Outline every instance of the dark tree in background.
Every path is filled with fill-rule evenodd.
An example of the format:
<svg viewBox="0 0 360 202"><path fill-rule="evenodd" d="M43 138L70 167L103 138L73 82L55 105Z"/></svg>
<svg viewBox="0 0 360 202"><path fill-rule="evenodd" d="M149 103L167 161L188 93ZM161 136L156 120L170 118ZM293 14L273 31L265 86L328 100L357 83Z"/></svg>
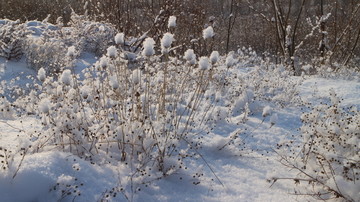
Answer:
<svg viewBox="0 0 360 202"><path fill-rule="evenodd" d="M202 29L209 25L213 26L216 34L212 41L211 47L224 53L244 47L251 47L259 53L269 53L276 62L286 63L296 71L300 60L314 65L335 64L349 64L359 58L360 48L359 44L360 32L360 2L356 0L205 0L72 0L0 0L0 18L18 19L22 21L31 20L44 20L50 13L49 22L56 23L57 17L62 17L65 26L69 23L71 12L74 11L79 14L85 14L91 20L110 22L121 32L128 36L139 37L146 33L158 40L167 28L167 18L173 15L177 17L177 28L173 31L176 37L176 44L182 47L179 51L196 46L200 47L200 55L209 53L201 39Z"/></svg>

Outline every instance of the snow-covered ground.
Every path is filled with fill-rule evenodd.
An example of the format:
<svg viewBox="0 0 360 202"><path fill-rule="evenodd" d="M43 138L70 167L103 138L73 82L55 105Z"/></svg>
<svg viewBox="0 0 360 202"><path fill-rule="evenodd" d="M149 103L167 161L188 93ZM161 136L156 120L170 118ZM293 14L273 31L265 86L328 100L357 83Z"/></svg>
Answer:
<svg viewBox="0 0 360 202"><path fill-rule="evenodd" d="M94 165L72 154L53 150L31 154L27 153L22 161L22 156L17 155L10 166L11 172L0 172L0 202L27 201L52 201L59 199L65 201L97 201L104 199L111 201L224 201L304 201L305 197L291 195L293 182L276 183L272 185L268 180L275 176L280 177L290 176L291 171L281 165L278 161L279 157L274 151L277 144L291 139L299 140L301 123L300 116L305 109L301 106L291 106L286 108L277 107L272 110L279 116L276 124L272 126L268 117L263 118L261 111L251 115L245 125L240 123L235 118L224 122L211 133L203 136L203 146L198 151L203 158L190 158L186 160L187 169L182 172L177 172L162 179L157 180L122 191L112 192L112 188L126 184L128 168L110 164ZM360 82L355 80L329 79L314 77L304 77L301 85L297 86L300 98L305 102L317 104L327 98L332 87L341 99L344 106L356 105L360 108ZM41 128L40 120L30 115L22 118L0 116L0 149L4 148L16 150L28 141L24 136L30 133L37 133ZM7 62L0 57L0 80L9 82L19 77L13 84L22 85L26 83L28 74L36 77L37 72L27 68L24 61L14 62ZM77 72L89 66L96 61L93 55L89 54L81 57L76 61ZM236 133L240 136L238 143L225 146ZM80 195L67 197L67 191L80 193ZM65 194L59 197L59 190L65 190ZM241 72L245 74L250 70L246 69ZM300 80L294 76L293 80ZM118 193L114 198L113 193Z"/></svg>

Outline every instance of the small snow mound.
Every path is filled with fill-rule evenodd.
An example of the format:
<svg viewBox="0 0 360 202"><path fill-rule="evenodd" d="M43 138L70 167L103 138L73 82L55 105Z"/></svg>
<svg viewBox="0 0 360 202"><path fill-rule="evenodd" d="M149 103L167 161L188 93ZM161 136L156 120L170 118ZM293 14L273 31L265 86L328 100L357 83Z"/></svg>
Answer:
<svg viewBox="0 0 360 202"><path fill-rule="evenodd" d="M265 106L267 107L264 107L262 115L263 117L267 117L267 116L271 115L272 111L271 107L269 106Z"/></svg>
<svg viewBox="0 0 360 202"><path fill-rule="evenodd" d="M301 67L302 69L303 70L307 73L309 73L312 68L313 68L312 65L307 64L309 65L305 65Z"/></svg>
<svg viewBox="0 0 360 202"><path fill-rule="evenodd" d="M60 174L62 175L58 177L57 182L57 183L62 184L71 184L71 183L74 179L74 177L68 175Z"/></svg>
<svg viewBox="0 0 360 202"><path fill-rule="evenodd" d="M228 140L226 137L223 137L219 135L217 135L213 137L208 141L207 140L206 145L210 148L217 151L225 145L227 144Z"/></svg>

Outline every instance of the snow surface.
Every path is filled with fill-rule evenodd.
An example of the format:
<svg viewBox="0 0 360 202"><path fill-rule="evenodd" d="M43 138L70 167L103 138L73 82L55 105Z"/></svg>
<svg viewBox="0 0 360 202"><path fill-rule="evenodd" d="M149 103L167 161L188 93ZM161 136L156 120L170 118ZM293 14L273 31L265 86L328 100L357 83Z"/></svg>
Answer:
<svg viewBox="0 0 360 202"><path fill-rule="evenodd" d="M343 99L341 103L344 107L352 105L356 105L358 109L360 106L360 80L348 80L336 79L314 78L309 78L303 82L300 93L303 98L308 102L315 102L319 103L329 96L330 89L334 89L335 93L341 98Z"/></svg>
<svg viewBox="0 0 360 202"><path fill-rule="evenodd" d="M153 181L147 186L143 186L134 191L134 201L237 201L305 201L305 197L288 195L292 190L293 183L277 183L272 186L267 180L273 177L288 176L289 170L283 167L277 162L278 157L273 151L277 143L290 139L299 134L297 130L301 125L300 116L303 110L296 106L288 108L266 108L263 112L267 115L274 111L272 117L264 116L261 111L250 116L246 126L248 132L239 134L245 136L246 147L226 147L222 150L218 150L229 141L230 136L239 133L239 126L237 120L229 120L214 130L212 134L204 135L204 145L200 152L210 167L201 159L189 159L187 163L189 172L175 173L158 181ZM129 171L124 167L116 167L110 164L99 166L90 164L86 161L69 153L65 153L54 150L35 154L27 154L16 177L13 179L13 173L0 173L0 202L52 201L60 196L56 189L70 189L81 192L81 196L74 198L64 198L64 201L99 201L112 187L116 186L120 179ZM300 96L304 101L311 103L318 103L327 98L331 89L343 99L342 104L346 106L355 105L360 107L360 82L356 80L328 79L313 77L304 77L304 81L298 88ZM21 137L26 133L35 133L41 129L41 122L35 117L30 116L10 119L0 118L0 146L16 150L18 146L27 145L26 141ZM18 85L23 85L29 81L26 76L31 75L35 77L39 74L34 70L26 68L25 61L13 62L0 58L0 80L9 82L14 78L18 76L25 79L16 80ZM76 60L77 69L82 69L94 63L95 59L89 54ZM155 42L151 39L145 39L143 55L149 56L153 54L153 46ZM66 84L71 84L70 70L65 70L60 80ZM189 61L194 60L196 56L192 50L187 50L184 58ZM120 195L109 201L126 201L124 195ZM41 102L41 112L46 113L49 106ZM16 167L21 161L21 157L16 157L12 166ZM250 92L243 95L244 100L253 94ZM252 69L246 69L240 70L244 75ZM40 72L38 77L43 77L44 72ZM119 84L112 83L114 88ZM238 102L246 105L245 101ZM201 184L194 185L197 181ZM135 74L134 79L139 75ZM296 80L300 78L292 78Z"/></svg>

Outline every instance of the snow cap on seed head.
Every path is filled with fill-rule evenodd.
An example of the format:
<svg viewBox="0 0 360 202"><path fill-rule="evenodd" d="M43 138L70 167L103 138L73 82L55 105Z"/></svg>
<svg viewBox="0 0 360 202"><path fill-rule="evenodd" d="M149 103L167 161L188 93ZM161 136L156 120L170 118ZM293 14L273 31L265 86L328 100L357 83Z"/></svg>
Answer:
<svg viewBox="0 0 360 202"><path fill-rule="evenodd" d="M118 44L124 44L124 33L118 33L117 35L116 33L115 39L115 43Z"/></svg>
<svg viewBox="0 0 360 202"><path fill-rule="evenodd" d="M228 55L225 62L227 67L229 67L227 68L234 66L237 61L234 57L234 51L230 51L228 54Z"/></svg>
<svg viewBox="0 0 360 202"><path fill-rule="evenodd" d="M76 50L75 46L70 46L69 48L68 46L67 54L66 55L70 57L74 57L75 55Z"/></svg>
<svg viewBox="0 0 360 202"><path fill-rule="evenodd" d="M272 111L271 107L269 106L265 106L267 107L264 107L262 115L263 117L267 117L267 116L271 115Z"/></svg>
<svg viewBox="0 0 360 202"><path fill-rule="evenodd" d="M206 70L210 68L210 65L209 58L204 56L200 58L199 63L199 68L202 70Z"/></svg>
<svg viewBox="0 0 360 202"><path fill-rule="evenodd" d="M72 77L71 70L67 69L63 71L61 76L60 79L63 84L66 85L70 86L71 85Z"/></svg>
<svg viewBox="0 0 360 202"><path fill-rule="evenodd" d="M218 51L213 51L210 56L210 59L213 65L214 64L217 62L218 62L220 56Z"/></svg>
<svg viewBox="0 0 360 202"><path fill-rule="evenodd" d="M107 56L109 56L111 58L115 58L117 54L117 50L115 46L110 46L107 50Z"/></svg>
<svg viewBox="0 0 360 202"><path fill-rule="evenodd" d="M99 63L101 68L106 68L108 64L108 58L106 56L102 56L100 59Z"/></svg>
<svg viewBox="0 0 360 202"><path fill-rule="evenodd" d="M205 40L209 38L212 38L214 35L214 31L212 26L208 26L207 28L203 30L203 37Z"/></svg>
<svg viewBox="0 0 360 202"><path fill-rule="evenodd" d="M169 48L174 40L173 35L174 34L169 33L165 33L161 40L161 44L162 48Z"/></svg>
<svg viewBox="0 0 360 202"><path fill-rule="evenodd" d="M151 56L155 54L154 46L155 44L155 42L152 37L151 39L150 36L148 39L147 37L143 43L143 48L142 55L147 57Z"/></svg>
<svg viewBox="0 0 360 202"><path fill-rule="evenodd" d="M168 22L168 28L175 27L176 27L176 17L174 16L170 16Z"/></svg>
<svg viewBox="0 0 360 202"><path fill-rule="evenodd" d="M46 72L44 68L40 68L38 71L38 73L37 78L42 82L44 82L46 78Z"/></svg>
<svg viewBox="0 0 360 202"><path fill-rule="evenodd" d="M184 54L184 59L188 62L193 65L194 64L196 63L196 56L193 49L188 49Z"/></svg>

